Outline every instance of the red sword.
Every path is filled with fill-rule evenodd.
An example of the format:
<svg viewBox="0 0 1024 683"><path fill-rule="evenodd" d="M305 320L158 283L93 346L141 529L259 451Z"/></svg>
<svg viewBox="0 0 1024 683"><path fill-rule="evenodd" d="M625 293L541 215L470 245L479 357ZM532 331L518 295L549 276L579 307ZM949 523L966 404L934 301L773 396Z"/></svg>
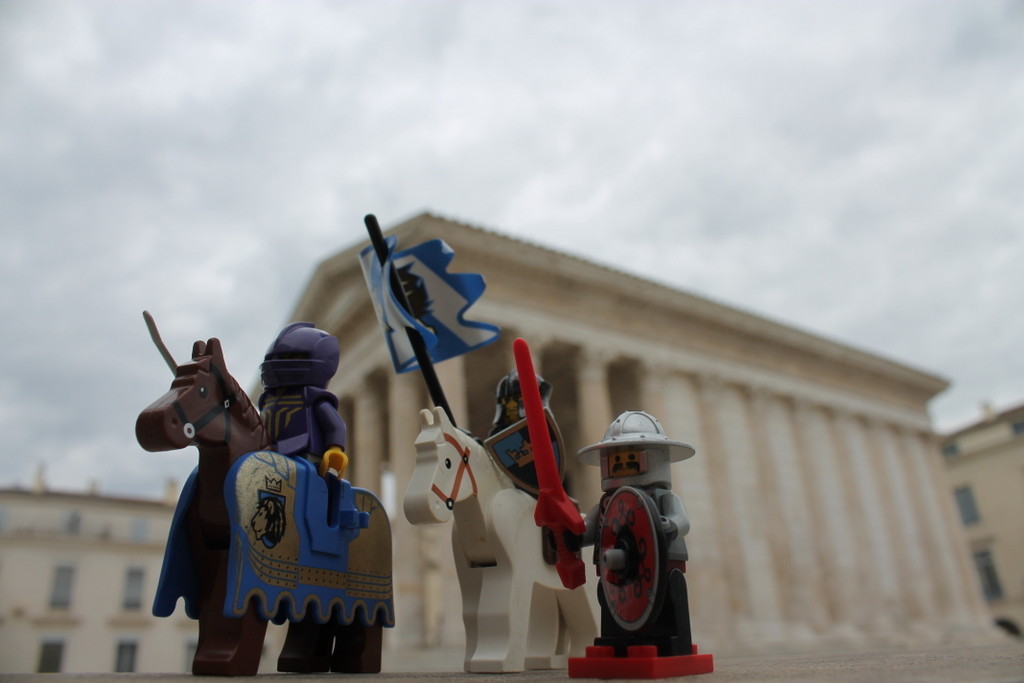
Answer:
<svg viewBox="0 0 1024 683"><path fill-rule="evenodd" d="M566 531L576 535L582 535L585 527L582 517L562 486L554 456L548 426L529 348L525 340L518 338L513 342L513 349L533 452L539 487L539 492L535 513L536 525L549 528L553 534L557 551L556 569L565 588L573 589L585 583L586 577L586 566L578 551L573 551L566 545L564 535Z"/></svg>

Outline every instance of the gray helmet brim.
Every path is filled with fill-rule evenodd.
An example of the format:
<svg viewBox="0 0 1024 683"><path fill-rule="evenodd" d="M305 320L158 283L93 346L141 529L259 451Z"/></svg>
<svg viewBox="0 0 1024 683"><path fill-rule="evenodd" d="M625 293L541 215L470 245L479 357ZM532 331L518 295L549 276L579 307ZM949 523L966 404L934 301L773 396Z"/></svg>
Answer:
<svg viewBox="0 0 1024 683"><path fill-rule="evenodd" d="M601 452L627 446L650 448L657 448L667 453L670 463L678 462L692 457L695 453L695 449L687 443L672 440L660 435L645 435L633 433L629 438L614 437L580 449L577 453L578 461L588 465L599 465Z"/></svg>

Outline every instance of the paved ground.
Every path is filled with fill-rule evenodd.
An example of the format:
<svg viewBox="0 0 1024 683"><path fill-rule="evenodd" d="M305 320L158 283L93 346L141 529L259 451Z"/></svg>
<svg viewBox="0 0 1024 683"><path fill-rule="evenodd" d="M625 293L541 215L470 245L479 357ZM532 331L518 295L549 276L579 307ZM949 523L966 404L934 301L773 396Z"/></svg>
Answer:
<svg viewBox="0 0 1024 683"><path fill-rule="evenodd" d="M693 678L694 683L719 683L739 681L783 682L896 683L1024 683L1024 642L1010 642L994 646L960 647L948 650L932 649L767 656L717 657L715 673ZM407 660L392 663L392 671L374 675L327 676L305 676L289 674L267 674L259 676L260 680L287 681L291 683L330 680L391 682L408 681L452 681L478 683L509 683L558 680L568 681L564 671L493 675L489 674L472 675L454 671L422 670L449 663L453 656L460 660L459 653L447 649L429 652L410 652ZM66 679L93 681L116 679L139 681L225 681L225 679L174 675L89 674L71 675L0 675L2 681L31 681L38 683ZM418 671L393 671L420 661Z"/></svg>

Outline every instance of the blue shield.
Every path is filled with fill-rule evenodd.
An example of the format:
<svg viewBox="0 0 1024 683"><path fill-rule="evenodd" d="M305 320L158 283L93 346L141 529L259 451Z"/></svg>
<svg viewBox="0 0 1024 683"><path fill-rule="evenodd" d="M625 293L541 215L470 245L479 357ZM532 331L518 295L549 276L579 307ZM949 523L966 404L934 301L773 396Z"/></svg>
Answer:
<svg viewBox="0 0 1024 683"><path fill-rule="evenodd" d="M539 494L539 484L537 476L533 450L526 420L522 419L483 441L487 451L504 472L510 476L517 487L535 495ZM562 439L556 423L550 411L545 410L552 447L560 480L564 472L564 463Z"/></svg>

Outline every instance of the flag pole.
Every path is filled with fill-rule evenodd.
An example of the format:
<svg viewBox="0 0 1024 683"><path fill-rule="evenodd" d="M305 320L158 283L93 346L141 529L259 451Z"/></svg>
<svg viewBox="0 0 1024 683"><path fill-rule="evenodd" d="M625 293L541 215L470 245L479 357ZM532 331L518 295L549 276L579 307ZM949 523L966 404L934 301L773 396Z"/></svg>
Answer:
<svg viewBox="0 0 1024 683"><path fill-rule="evenodd" d="M435 367L421 335L415 329L404 327L429 394L434 405L443 409L453 426L457 426L436 372ZM385 265L388 255L387 246L377 219L374 214L367 214L364 219L371 241L381 266ZM396 272L392 266L388 274L390 286L403 309L411 315L411 309L407 297Z"/></svg>

